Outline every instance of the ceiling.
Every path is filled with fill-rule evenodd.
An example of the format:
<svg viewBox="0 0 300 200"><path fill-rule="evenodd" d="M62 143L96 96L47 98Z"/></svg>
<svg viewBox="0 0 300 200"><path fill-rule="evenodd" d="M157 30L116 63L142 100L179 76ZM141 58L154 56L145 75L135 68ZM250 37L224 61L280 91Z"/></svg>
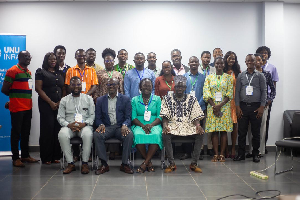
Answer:
<svg viewBox="0 0 300 200"><path fill-rule="evenodd" d="M58 2L79 1L83 2L88 1L118 1L122 2L127 1L162 1L160 2L167 1L187 1L206 2L242 2L246 3L253 2L275 2L294 3L300 3L300 0L0 0L0 2L35 2L39 1L44 2L49 2L53 1Z"/></svg>

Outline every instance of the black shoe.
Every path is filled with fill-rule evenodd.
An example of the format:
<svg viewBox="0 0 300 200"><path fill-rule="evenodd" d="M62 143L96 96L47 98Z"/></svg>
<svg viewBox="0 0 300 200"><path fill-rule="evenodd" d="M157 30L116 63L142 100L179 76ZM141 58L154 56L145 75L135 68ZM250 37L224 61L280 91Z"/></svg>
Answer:
<svg viewBox="0 0 300 200"><path fill-rule="evenodd" d="M203 155L200 154L199 159L199 160L203 160L204 159Z"/></svg>
<svg viewBox="0 0 300 200"><path fill-rule="evenodd" d="M266 147L265 150L265 154L268 154L268 151Z"/></svg>
<svg viewBox="0 0 300 200"><path fill-rule="evenodd" d="M252 154L248 153L246 154L246 158L252 158L254 156Z"/></svg>
<svg viewBox="0 0 300 200"><path fill-rule="evenodd" d="M258 155L254 155L253 158L253 162L257 163L260 162L260 157Z"/></svg>
<svg viewBox="0 0 300 200"><path fill-rule="evenodd" d="M204 155L204 150L202 149L200 153L200 155Z"/></svg>
<svg viewBox="0 0 300 200"><path fill-rule="evenodd" d="M238 161L245 160L245 156L241 155L236 156L233 160L234 161Z"/></svg>
<svg viewBox="0 0 300 200"><path fill-rule="evenodd" d="M185 153L186 154L183 154L180 158L180 160L184 160L190 158L191 156L190 155Z"/></svg>
<svg viewBox="0 0 300 200"><path fill-rule="evenodd" d="M207 155L212 156L214 156L214 153L212 149L208 149L207 151Z"/></svg>

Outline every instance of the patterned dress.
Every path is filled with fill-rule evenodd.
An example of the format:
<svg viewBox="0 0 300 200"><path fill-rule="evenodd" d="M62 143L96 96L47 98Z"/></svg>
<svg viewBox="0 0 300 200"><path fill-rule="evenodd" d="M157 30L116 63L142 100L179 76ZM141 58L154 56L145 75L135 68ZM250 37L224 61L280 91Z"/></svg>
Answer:
<svg viewBox="0 0 300 200"><path fill-rule="evenodd" d="M172 95L166 95L163 97L161 109L160 114L161 117L165 117L169 120L168 127L170 128L171 132L172 135L183 136L193 135L196 134L196 127L193 123L194 121L198 119L200 120L204 118L204 113L203 113L199 104L196 97L194 97L188 94L185 94L185 97L181 100L179 100L175 99L174 94Z"/></svg>
<svg viewBox="0 0 300 200"><path fill-rule="evenodd" d="M97 72L96 72L98 79L99 85L98 83L97 88L94 94L94 99L98 97L106 95L108 93L107 88L107 84L110 77L110 75L109 75L111 72L107 72L106 70L101 70ZM119 86L118 92L122 94L124 94L124 83L122 74L116 71L112 71L112 75L112 77L118 79L120 83Z"/></svg>
<svg viewBox="0 0 300 200"><path fill-rule="evenodd" d="M204 86L203 97L206 102L210 99L212 99L215 104L219 104L220 102L215 101L215 93L218 92L222 92L222 101L225 97L229 97L229 101L221 108L221 112L223 113L222 117L218 117L213 114L213 110L212 106L208 103L207 110L207 116L205 128L205 132L216 132L220 131L231 132L233 131L233 124L231 114L231 107L230 100L233 99L233 80L232 76L225 73L224 73L218 86L218 82L217 77L214 73L208 76L207 75Z"/></svg>
<svg viewBox="0 0 300 200"><path fill-rule="evenodd" d="M150 121L145 121L144 118L145 106L141 103L143 103L142 95L140 95L132 98L132 120L137 119L144 125L152 123L157 118L161 120L160 114L161 104L161 100L159 96L152 95L152 99L148 108L148 111L151 111L151 116ZM162 128L161 124L159 124L153 127L152 128L150 134L146 134L144 130L140 126L132 125L131 129L133 133L134 137L134 146L137 144L158 144L161 150L163 148L162 137Z"/></svg>
<svg viewBox="0 0 300 200"><path fill-rule="evenodd" d="M114 70L120 72L122 75L124 80L125 75L127 71L134 68L134 66L127 63L126 64L123 69L121 68L120 68L119 64L117 64L114 66Z"/></svg>

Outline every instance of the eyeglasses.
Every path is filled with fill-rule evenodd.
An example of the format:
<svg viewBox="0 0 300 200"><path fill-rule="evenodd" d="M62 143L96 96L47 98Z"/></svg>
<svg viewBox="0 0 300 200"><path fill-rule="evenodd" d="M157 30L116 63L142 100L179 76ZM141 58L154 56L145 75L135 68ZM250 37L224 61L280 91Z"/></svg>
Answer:
<svg viewBox="0 0 300 200"><path fill-rule="evenodd" d="M112 86L116 86L117 84L116 83L108 84L110 83L106 84L108 87Z"/></svg>
<svg viewBox="0 0 300 200"><path fill-rule="evenodd" d="M113 60L104 60L105 63L113 63L115 61Z"/></svg>

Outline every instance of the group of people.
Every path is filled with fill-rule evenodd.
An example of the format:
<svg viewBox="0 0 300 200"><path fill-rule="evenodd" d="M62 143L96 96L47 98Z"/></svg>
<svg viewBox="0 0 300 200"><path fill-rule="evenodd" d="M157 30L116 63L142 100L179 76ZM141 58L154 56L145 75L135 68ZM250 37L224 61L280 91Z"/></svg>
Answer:
<svg viewBox="0 0 300 200"><path fill-rule="evenodd" d="M40 156L43 164L59 163L63 151L69 166L62 172L67 175L76 169L69 140L75 136L83 138L81 173L85 174L89 173L88 161L90 156L92 143L95 144L96 153L101 162L101 166L96 170L95 174L102 174L109 171L105 141L111 138L115 138L121 140L123 144L121 171L130 174L134 173L128 161L132 146L137 148L144 160L137 170L138 173L156 171L151 161L157 150L165 148L169 164L164 172L169 173L176 170L172 145L172 140L177 137L190 137L194 139L193 151L190 144L184 145L185 156L191 155L190 169L195 172L203 172L197 163L203 150L203 142L204 132L208 135L207 147L209 152L214 154L212 162L224 162L228 155L235 161L245 160L246 135L250 136L250 150L246 157L253 157L253 162L259 162L261 154L267 153L265 147L268 136L268 125L270 117L271 106L276 94L276 83L279 79L275 66L267 62L271 55L270 49L265 46L259 47L255 54L246 55L245 62L248 68L241 73L236 54L231 51L227 52L224 57L221 49L216 47L213 51L214 62L211 63L211 54L208 50L202 52L200 60L195 55L189 58L188 67L182 64L181 50L175 49L171 51L171 61L164 61L160 73L156 66L156 55L153 51L147 55L148 67L144 67L146 59L143 53L136 53L134 57L135 66L128 64L128 52L124 49L119 50L117 56L114 50L107 48L102 52L105 68L95 63L96 51L91 48L87 50L79 49L75 52L76 66L70 68L65 62L66 50L65 46L57 45L53 52L46 54L41 68L37 69L35 75L35 89L38 94L38 105L40 113ZM31 59L29 51L20 51L18 58L18 64L7 70L2 90L11 100L5 105L10 111L12 121L11 142L13 166L24 167L24 162L39 162L29 155L28 144L32 112L32 102L31 98L33 86L31 73L28 69ZM229 155L227 133L231 133L232 146L231 155ZM21 158L19 157L18 144L21 136ZM238 155L235 149L238 134ZM114 65L116 56L119 64ZM220 154L218 150L220 136Z"/></svg>

